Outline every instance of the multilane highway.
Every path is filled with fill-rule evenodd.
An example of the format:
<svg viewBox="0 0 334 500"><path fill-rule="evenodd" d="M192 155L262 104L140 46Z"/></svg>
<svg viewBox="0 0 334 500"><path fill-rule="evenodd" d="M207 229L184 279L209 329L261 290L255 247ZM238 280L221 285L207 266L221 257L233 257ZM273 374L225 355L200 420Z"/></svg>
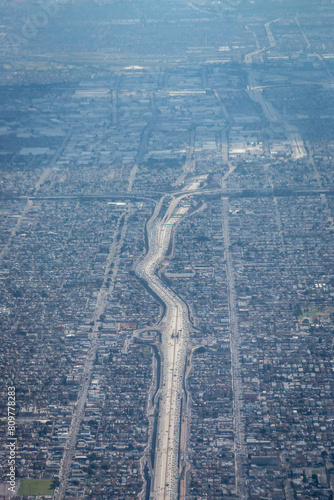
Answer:
<svg viewBox="0 0 334 500"><path fill-rule="evenodd" d="M161 340L162 380L159 392L159 412L154 466L150 498L157 500L177 499L178 493L179 457L181 402L183 387L183 379L186 360L186 348L189 336L188 313L185 303L159 279L155 272L167 252L172 235L172 228L187 211L187 207L178 207L182 196L172 199L163 217L160 213L165 197L161 199L147 225L147 230L149 247L146 256L136 265L136 273L148 283L151 288L162 300L166 306L165 314L158 328L162 333Z"/></svg>

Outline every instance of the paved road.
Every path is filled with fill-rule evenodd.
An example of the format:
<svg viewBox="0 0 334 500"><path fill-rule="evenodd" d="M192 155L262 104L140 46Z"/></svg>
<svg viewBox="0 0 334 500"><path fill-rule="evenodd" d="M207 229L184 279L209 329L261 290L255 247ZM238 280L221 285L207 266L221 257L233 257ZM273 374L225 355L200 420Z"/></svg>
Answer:
<svg viewBox="0 0 334 500"><path fill-rule="evenodd" d="M72 132L68 132L63 140L61 144L55 153L48 167L44 169L36 184L34 189L33 196L27 200L27 203L19 217L18 217L16 225L13 228L10 234L6 244L3 248L0 253L0 263L2 262L4 255L8 252L13 241L19 231L23 221L28 215L30 210L33 206L33 201L31 198L38 196L41 187L46 180L51 176L54 171L56 167L56 163L64 149L69 140L71 136Z"/></svg>
<svg viewBox="0 0 334 500"><path fill-rule="evenodd" d="M289 124L279 113L273 106L271 102L267 101L263 96L263 92L262 91L264 87L258 86L258 74L252 70L248 70L248 84L247 91L251 99L261 105L264 114L268 120L276 125L280 125L290 144L293 159L297 160L308 156L307 154L302 137L296 126Z"/></svg>
<svg viewBox="0 0 334 500"><path fill-rule="evenodd" d="M151 102L152 116L147 125L144 129L141 138L137 155L135 159L135 162L130 174L128 183L128 187L127 192L131 193L136 177L138 170L138 166L142 161L146 152L152 130L153 130L157 119L157 114L158 112L156 106L154 93L152 93Z"/></svg>
<svg viewBox="0 0 334 500"><path fill-rule="evenodd" d="M239 499L243 500L247 499L245 478L243 462L246 455L244 433L244 425L242 417L243 402L242 383L241 370L239 358L240 342L240 336L238 326L235 285L232 259L230 251L230 243L228 219L228 215L229 207L227 198L223 198L223 224L224 246L226 262L226 267L228 287L229 301L230 333L231 365L231 369L233 389L233 401L235 436L235 466L236 482Z"/></svg>
<svg viewBox="0 0 334 500"><path fill-rule="evenodd" d="M142 261L136 266L136 272L140 277L144 278L152 289L163 301L166 305L165 315L159 326L159 330L162 332L161 349L162 371L159 406L156 452L151 491L151 499L160 500L177 499L179 467L178 463L181 408L181 400L183 388L183 381L186 358L186 348L189 336L188 313L185 303L159 279L155 272L168 249L173 227L187 211L187 208L178 206L183 196L172 199L164 215L159 214L164 198L162 198L156 208L154 213L147 226L149 245L148 253Z"/></svg>
<svg viewBox="0 0 334 500"><path fill-rule="evenodd" d="M125 217L125 223L120 231L121 216L118 222L113 242L110 248L105 267L104 280L98 295L93 317L94 325L90 337L90 344L85 363L82 378L82 382L71 424L69 430L65 449L62 460L59 474L60 482L60 486L55 495L55 500L62 500L65 496L68 480L70 476L71 463L75 452L77 439L81 422L83 417L95 359L98 347L98 338L100 322L99 321L100 315L104 313L108 297L113 290L114 280L117 274L119 259L119 250L122 246L127 228L127 221L129 211ZM113 273L111 279L111 285L107 289L106 285L112 263L114 263ZM121 236L118 243L116 235L120 232Z"/></svg>

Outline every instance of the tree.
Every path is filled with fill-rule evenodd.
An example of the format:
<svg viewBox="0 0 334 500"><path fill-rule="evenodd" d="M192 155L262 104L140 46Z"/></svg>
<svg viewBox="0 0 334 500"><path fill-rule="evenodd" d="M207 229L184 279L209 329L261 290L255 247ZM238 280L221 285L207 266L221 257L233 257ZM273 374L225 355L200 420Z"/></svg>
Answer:
<svg viewBox="0 0 334 500"><path fill-rule="evenodd" d="M58 477L56 477L58 476L54 477L51 484L51 488L54 489L58 487L59 487L60 483L60 481Z"/></svg>

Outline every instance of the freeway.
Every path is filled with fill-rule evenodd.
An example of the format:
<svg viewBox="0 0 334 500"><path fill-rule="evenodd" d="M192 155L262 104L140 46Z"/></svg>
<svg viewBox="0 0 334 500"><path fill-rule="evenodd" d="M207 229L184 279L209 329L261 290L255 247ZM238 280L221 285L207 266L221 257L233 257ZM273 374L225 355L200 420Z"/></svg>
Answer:
<svg viewBox="0 0 334 500"><path fill-rule="evenodd" d="M276 125L281 127L286 136L291 148L292 153L292 157L294 160L298 160L302 158L307 157L307 153L304 144L303 140L296 126L287 123L286 119L281 117L277 110L273 107L272 103L265 99L262 92L264 87L259 86L257 80L259 75L254 71L249 69L248 78L249 83L247 87L247 91L251 99L256 102L259 103L262 108L264 114L268 121ZM267 23L266 28L269 27L269 23Z"/></svg>
<svg viewBox="0 0 334 500"><path fill-rule="evenodd" d="M147 230L149 246L147 254L137 265L135 270L138 276L145 280L153 291L159 296L166 306L165 314L159 325L159 329L162 333L161 338L161 386L159 390L159 409L157 435L154 466L150 498L157 500L166 500L178 498L179 464L179 446L181 407L181 402L183 394L183 380L186 361L186 349L189 337L188 311L185 303L166 285L159 278L156 274L156 270L167 252L172 235L173 228L187 212L188 208L178 206L183 196L172 199L163 217L160 214L165 196L161 199L147 225Z"/></svg>

